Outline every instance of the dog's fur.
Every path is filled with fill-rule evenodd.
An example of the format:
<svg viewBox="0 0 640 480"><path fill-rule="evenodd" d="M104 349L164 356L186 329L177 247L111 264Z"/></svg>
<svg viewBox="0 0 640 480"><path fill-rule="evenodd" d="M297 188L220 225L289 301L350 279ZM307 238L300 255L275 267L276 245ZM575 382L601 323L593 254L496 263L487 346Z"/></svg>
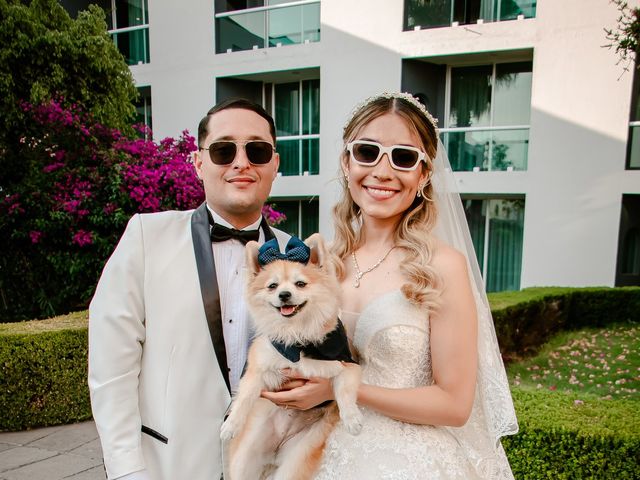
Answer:
<svg viewBox="0 0 640 480"><path fill-rule="evenodd" d="M312 359L302 355L298 362L293 363L280 354L271 343L272 339L287 345L321 343L327 334L337 328L339 288L334 269L319 234L314 234L305 242L311 249L311 258L307 265L292 261L276 260L261 268L257 262L258 246L257 242L249 242L246 247L248 284L247 299L257 335L249 351L247 368L231 407L230 414L220 431L223 441L231 440L227 474L230 480L256 480L266 478L277 480L305 480L311 478L319 465L327 437L340 418L351 433L358 434L362 425L362 416L356 404L357 389L360 381L360 369L356 366L347 368L341 362ZM260 397L261 390L278 390L285 380L281 371L285 368L291 368L307 377L323 377L332 379L336 402L304 411L282 408ZM287 300L287 291L292 295Z"/></svg>

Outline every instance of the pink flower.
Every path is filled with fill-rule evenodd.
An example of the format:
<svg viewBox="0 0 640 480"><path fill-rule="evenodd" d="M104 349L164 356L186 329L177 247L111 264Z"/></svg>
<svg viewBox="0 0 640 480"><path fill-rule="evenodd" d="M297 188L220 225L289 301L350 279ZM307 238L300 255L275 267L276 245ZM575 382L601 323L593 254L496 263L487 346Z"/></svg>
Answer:
<svg viewBox="0 0 640 480"><path fill-rule="evenodd" d="M74 235L72 240L77 246L83 247L89 245L93 243L92 233L84 230L78 230Z"/></svg>
<svg viewBox="0 0 640 480"><path fill-rule="evenodd" d="M49 173L64 167L65 164L61 162L55 162L46 166L42 169L44 173Z"/></svg>
<svg viewBox="0 0 640 480"><path fill-rule="evenodd" d="M40 231L33 230L29 232L29 236L32 243L33 244L38 244L42 236L42 232Z"/></svg>

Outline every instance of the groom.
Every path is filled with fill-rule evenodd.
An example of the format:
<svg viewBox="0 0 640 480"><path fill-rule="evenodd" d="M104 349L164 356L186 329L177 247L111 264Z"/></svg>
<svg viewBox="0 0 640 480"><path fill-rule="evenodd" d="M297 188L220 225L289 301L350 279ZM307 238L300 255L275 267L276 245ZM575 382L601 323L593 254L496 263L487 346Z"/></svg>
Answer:
<svg viewBox="0 0 640 480"><path fill-rule="evenodd" d="M220 426L244 366L250 334L243 290L244 245L250 238L262 242L276 236L282 249L289 237L268 227L260 214L280 165L275 149L275 126L272 118L262 107L242 99L235 99L216 104L200 122L198 130L198 149L194 157L196 171L204 186L206 202L194 211L134 215L130 221L118 245L105 267L90 306L89 337L89 382L93 414L101 441L107 478L130 480L216 480L221 477Z"/></svg>

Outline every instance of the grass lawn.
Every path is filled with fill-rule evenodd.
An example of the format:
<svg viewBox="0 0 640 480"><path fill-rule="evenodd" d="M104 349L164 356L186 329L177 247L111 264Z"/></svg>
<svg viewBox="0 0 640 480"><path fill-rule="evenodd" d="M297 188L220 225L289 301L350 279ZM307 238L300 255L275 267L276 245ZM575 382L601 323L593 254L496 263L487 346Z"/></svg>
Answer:
<svg viewBox="0 0 640 480"><path fill-rule="evenodd" d="M525 389L533 389L584 394L586 398L640 400L640 328L637 324L611 325L606 328L587 328L579 330L561 332L555 336L533 357L507 366L511 385ZM575 398L576 405L580 405L581 399Z"/></svg>

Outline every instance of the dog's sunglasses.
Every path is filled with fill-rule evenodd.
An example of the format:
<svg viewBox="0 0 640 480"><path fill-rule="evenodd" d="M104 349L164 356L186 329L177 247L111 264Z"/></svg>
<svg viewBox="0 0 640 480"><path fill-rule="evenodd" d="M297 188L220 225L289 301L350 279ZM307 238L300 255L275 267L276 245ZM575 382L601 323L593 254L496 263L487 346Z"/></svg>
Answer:
<svg viewBox="0 0 640 480"><path fill-rule="evenodd" d="M238 142L226 140L224 141L217 141L212 143L207 147L200 147L199 150L208 150L211 161L215 164L223 166L232 164L236 156L238 147L243 147L250 163L254 165L264 165L269 163L273 157L275 149L269 142L257 140L253 140L245 142Z"/></svg>
<svg viewBox="0 0 640 480"><path fill-rule="evenodd" d="M347 150L350 154L352 159L358 164L364 166L372 167L378 164L384 153L387 154L392 168L402 171L412 171L416 169L421 160L426 163L426 153L417 148L401 145L394 145L386 147L376 142L364 140L356 140L347 144Z"/></svg>

